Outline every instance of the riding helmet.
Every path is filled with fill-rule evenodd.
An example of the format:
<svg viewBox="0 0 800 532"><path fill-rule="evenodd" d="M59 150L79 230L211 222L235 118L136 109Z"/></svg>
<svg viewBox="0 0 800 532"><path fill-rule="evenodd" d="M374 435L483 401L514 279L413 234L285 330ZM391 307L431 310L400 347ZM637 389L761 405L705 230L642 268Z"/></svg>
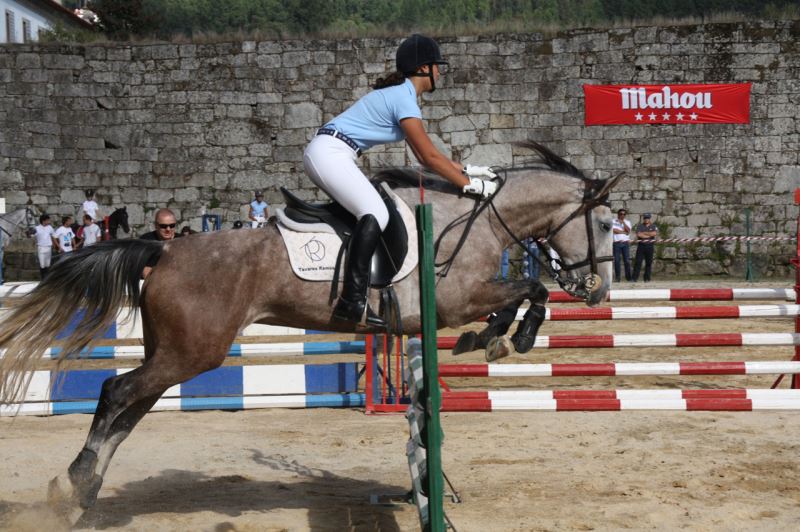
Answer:
<svg viewBox="0 0 800 532"><path fill-rule="evenodd" d="M449 64L443 58L438 44L431 38L418 34L414 34L402 43L397 50L396 59L397 70L407 76L413 73L422 66L432 64Z"/></svg>

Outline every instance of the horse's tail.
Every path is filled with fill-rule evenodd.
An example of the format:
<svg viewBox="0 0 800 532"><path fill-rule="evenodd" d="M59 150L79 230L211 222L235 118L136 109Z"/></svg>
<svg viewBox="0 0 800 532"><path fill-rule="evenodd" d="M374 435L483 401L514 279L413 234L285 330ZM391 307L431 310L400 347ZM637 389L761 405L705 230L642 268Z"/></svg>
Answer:
<svg viewBox="0 0 800 532"><path fill-rule="evenodd" d="M61 350L56 369L64 359L79 353L111 325L122 305L128 303L132 312L139 305L141 293L139 284L144 266L155 264L161 254L163 246L160 242L133 239L100 242L93 246L76 251L63 258L52 267L46 277L32 292L13 303L10 313L0 323L0 351L0 378L0 405L21 399L27 389L35 367L48 347L52 345L59 334L75 319L76 325L67 337L59 339Z"/></svg>

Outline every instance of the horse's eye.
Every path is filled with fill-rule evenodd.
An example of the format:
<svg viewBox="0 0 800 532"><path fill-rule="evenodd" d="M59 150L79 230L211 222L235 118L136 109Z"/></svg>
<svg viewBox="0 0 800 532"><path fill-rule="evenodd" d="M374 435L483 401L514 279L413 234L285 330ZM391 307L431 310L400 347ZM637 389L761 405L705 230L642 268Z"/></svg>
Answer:
<svg viewBox="0 0 800 532"><path fill-rule="evenodd" d="M605 222L601 222L600 225L601 229L606 232L610 231L612 226L611 224Z"/></svg>

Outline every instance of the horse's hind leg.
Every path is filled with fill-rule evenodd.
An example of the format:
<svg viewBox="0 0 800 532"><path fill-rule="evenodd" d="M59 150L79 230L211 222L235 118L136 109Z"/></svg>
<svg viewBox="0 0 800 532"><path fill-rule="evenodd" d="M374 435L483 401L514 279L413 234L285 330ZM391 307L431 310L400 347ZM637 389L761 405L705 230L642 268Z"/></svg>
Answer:
<svg viewBox="0 0 800 532"><path fill-rule="evenodd" d="M84 447L70 466L66 475L59 476L51 481L48 492L48 501L62 513L74 518L80 515L81 509L85 510L93 505L103 481L103 476L117 447L165 391L171 386L192 377L201 371L181 370L158 363L158 357L153 357L131 372L107 379L104 383L95 416Z"/></svg>

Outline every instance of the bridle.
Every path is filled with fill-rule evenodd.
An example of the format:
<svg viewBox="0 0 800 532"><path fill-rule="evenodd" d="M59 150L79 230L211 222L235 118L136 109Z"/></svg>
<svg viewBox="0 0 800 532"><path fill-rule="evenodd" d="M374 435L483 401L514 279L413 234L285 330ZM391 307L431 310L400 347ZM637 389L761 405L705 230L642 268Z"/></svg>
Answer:
<svg viewBox="0 0 800 532"><path fill-rule="evenodd" d="M588 301L592 293L600 287L599 265L604 262L614 261L612 255L598 256L595 247L594 231L591 216L594 209L603 206L609 207L609 191L605 187L606 181L593 180L578 175L564 174L582 180L584 185L582 202L576 209L543 237L536 239L536 244L547 259L538 258L543 268L562 289L574 297ZM435 263L436 267L443 267L437 274L440 278L446 277L455 257L462 248L473 223L484 209L490 207L503 229L525 252L529 248L507 225L494 204L494 200L500 193L506 183L508 169L491 169L497 176L493 180L499 183L495 194L487 200L477 198L471 211L460 216L446 226L437 239L434 249L436 253L445 234L460 224L465 223L464 230L450 257L444 261ZM549 241L573 220L582 215L585 219L587 238L587 259L568 265L559 258L553 258L550 252ZM576 275L575 270L590 265L590 273L582 275ZM551 267L551 261L557 263L558 269ZM513 168L518 171L524 168Z"/></svg>
<svg viewBox="0 0 800 532"><path fill-rule="evenodd" d="M592 292L599 288L598 283L600 279L598 272L600 263L613 261L613 255L598 256L595 247L594 230L591 215L594 209L601 206L610 207L609 198L609 192L602 189L604 182L581 177L584 184L584 190L581 204L557 226L549 231L546 236L536 241L537 246L549 256L549 241L574 219L584 215L588 243L587 248L587 256L584 260L570 264L566 264L559 258L551 259L560 267L556 272L549 264L549 260L545 261L540 260L556 282L560 285L562 289L572 295L581 299L588 300ZM580 276L572 274L572 271L590 265L590 273ZM508 227L503 223L504 228L509 231Z"/></svg>

